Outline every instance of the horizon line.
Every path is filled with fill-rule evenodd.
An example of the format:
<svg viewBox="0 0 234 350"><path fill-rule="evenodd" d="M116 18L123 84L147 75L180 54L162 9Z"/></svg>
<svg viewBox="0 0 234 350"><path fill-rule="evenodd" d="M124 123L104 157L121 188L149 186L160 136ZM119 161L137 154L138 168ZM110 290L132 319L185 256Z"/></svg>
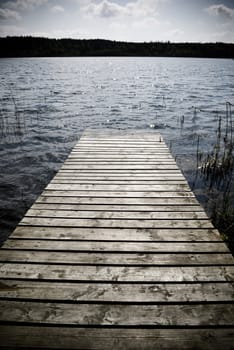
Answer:
<svg viewBox="0 0 234 350"><path fill-rule="evenodd" d="M79 38L63 37L59 38L33 35L26 34L28 35L10 35L0 36L0 39L15 38L30 38L37 39L58 40L62 40L93 41L99 41L97 40L104 41L131 44L151 44L155 43L168 44L201 44L199 45L208 44L217 44L234 45L234 42L212 41L206 41L202 42L194 41L182 41L176 42L168 40L163 41L159 40L153 41L128 41L111 39L95 38Z"/></svg>

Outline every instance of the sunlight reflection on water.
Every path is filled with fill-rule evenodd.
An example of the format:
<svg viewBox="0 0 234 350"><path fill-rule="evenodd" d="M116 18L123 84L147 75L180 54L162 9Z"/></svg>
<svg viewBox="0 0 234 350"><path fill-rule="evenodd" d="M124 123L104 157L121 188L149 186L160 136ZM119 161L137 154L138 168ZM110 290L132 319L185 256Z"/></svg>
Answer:
<svg viewBox="0 0 234 350"><path fill-rule="evenodd" d="M57 171L80 136L83 130L88 127L99 128L136 129L154 132L160 132L171 149L190 184L194 184L194 191L203 203L210 197L205 183L201 177L194 183L196 148L198 135L203 150L208 150L213 144L216 136L217 120L216 110L224 118L226 101L233 102L233 75L234 61L221 59L150 58L22 58L20 59L0 59L0 96L1 100L0 121L0 154L1 158L0 169L0 207L1 211L0 222L2 229L1 235L5 237L10 231Z"/></svg>

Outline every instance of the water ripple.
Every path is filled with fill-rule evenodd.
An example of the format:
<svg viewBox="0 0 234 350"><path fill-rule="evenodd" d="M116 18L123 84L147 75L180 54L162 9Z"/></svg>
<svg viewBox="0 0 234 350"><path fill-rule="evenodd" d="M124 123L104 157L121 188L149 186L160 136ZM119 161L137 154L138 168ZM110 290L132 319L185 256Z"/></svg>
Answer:
<svg viewBox="0 0 234 350"><path fill-rule="evenodd" d="M160 131L174 154L180 155L178 161L191 184L195 167L193 157L196 153L196 140L199 135L206 150L213 145L217 123L217 109L225 118L225 101L233 102L233 83L234 60L162 58L27 58L25 59L0 59L0 155L1 159L0 166L0 223L2 227L2 240L8 234L59 168L86 127L98 127L142 130L154 132ZM200 180L195 188L199 194L203 189L204 199L209 196L204 183Z"/></svg>

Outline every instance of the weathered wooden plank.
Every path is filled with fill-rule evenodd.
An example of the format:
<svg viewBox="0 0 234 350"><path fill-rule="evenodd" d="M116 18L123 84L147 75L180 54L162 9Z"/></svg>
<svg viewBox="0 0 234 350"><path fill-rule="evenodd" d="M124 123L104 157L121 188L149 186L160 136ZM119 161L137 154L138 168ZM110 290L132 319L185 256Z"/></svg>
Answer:
<svg viewBox="0 0 234 350"><path fill-rule="evenodd" d="M173 157L169 154L161 153L163 154L147 155L143 154L135 155L137 154L127 155L112 154L114 153L108 154L100 153L90 154L82 153L84 154L72 153L71 153L69 157L68 156L67 161L78 162L86 161L91 162L96 160L98 161L105 162L107 161L112 162L156 162L154 163L161 162L175 162Z"/></svg>
<svg viewBox="0 0 234 350"><path fill-rule="evenodd" d="M120 163L119 165L115 164L111 164L107 162L105 165L103 161L103 164L96 163L92 164L88 164L88 163L84 164L70 165L66 164L61 167L62 170L92 170L122 170L152 170L177 170L177 165L173 164L154 164L150 165L146 164L138 164L140 165L134 164L126 164Z"/></svg>
<svg viewBox="0 0 234 350"><path fill-rule="evenodd" d="M66 174L70 173L80 175L85 174L89 173L89 175L98 175L96 176L105 175L109 175L114 176L118 175L125 176L125 175L132 176L130 175L139 176L145 176L166 175L181 175L181 171L177 169L147 169L114 169L77 169L79 170L72 169L68 170L70 169L65 170L61 168L59 172L59 174Z"/></svg>
<svg viewBox="0 0 234 350"><path fill-rule="evenodd" d="M165 182L176 181L180 182L181 181L188 182L179 174L168 174L168 176L162 175L157 175L149 176L151 175L145 176L139 174L135 175L113 174L114 175L106 174L98 174L88 173L74 174L71 172L60 172L53 178L56 179L69 179L84 180L99 181L97 180L108 181L129 181L133 182L135 181L139 182L143 182L146 184L151 181L154 182L164 183Z"/></svg>
<svg viewBox="0 0 234 350"><path fill-rule="evenodd" d="M158 149L167 149L167 147L162 143L157 143L159 144L153 143L148 143L150 142L144 143L139 141L139 142L130 143L122 142L115 142L117 143L111 142L107 143L91 142L86 142L80 141L78 146L73 148L76 149L80 149L78 150L95 148L102 149L107 149L105 148L114 149L125 149L123 150L132 149Z"/></svg>
<svg viewBox="0 0 234 350"><path fill-rule="evenodd" d="M156 161L157 160L132 160L128 159L124 160L118 159L114 160L108 159L97 159L99 158L93 159L88 159L82 158L84 159L71 158L73 159L67 159L63 164L64 166L69 165L90 165L94 164L101 165L106 165L110 164L115 165L134 165L138 166L151 165L165 165L165 167L168 165L176 165L175 161L170 159L160 159Z"/></svg>
<svg viewBox="0 0 234 350"><path fill-rule="evenodd" d="M152 212L174 212L174 211L183 213L188 212L199 212L204 213L203 209L198 205L181 205L178 209L178 205L116 205L112 204L108 205L108 204L104 205L100 204L66 204L60 203L56 204L50 203L40 203L36 202L32 205L31 209L40 209L47 210L45 209L56 210L65 210L74 211L72 210L81 211L104 211L108 212L113 211L118 211L122 213L127 212L141 212L145 213Z"/></svg>
<svg viewBox="0 0 234 350"><path fill-rule="evenodd" d="M114 171L108 170L82 170L78 171L72 170L64 170L60 169L60 171L55 175L58 176L62 175L60 176L68 175L71 173L75 173L76 176L92 176L97 177L95 176L102 177L125 177L123 178L130 177L138 178L140 177L143 179L158 179L162 178L162 180L164 179L173 178L177 179L179 177L183 179L185 179L183 175L179 169L172 170L168 169L164 170L163 169L159 170L134 170L112 170Z"/></svg>
<svg viewBox="0 0 234 350"><path fill-rule="evenodd" d="M155 165L159 164L160 165L168 165L172 164L174 165L176 164L174 160L174 159L165 158L157 159L107 159L98 159L100 158L90 159L84 158L78 159L75 158L71 159L67 159L64 163L64 165L68 164L84 164L82 165L88 164L92 164L94 163L107 165L105 164L122 165L120 164L138 165L145 165L143 164Z"/></svg>
<svg viewBox="0 0 234 350"><path fill-rule="evenodd" d="M124 161L120 160L112 161L111 162L107 159L108 160L78 160L74 159L76 160L67 160L63 163L63 167L69 166L77 166L75 165L84 166L88 166L95 165L99 166L102 165L106 166L107 165L116 166L118 165L122 167L122 165L131 167L134 166L144 167L145 166L164 166L167 170L167 166L171 167L172 165L176 167L176 164L174 160L162 159L158 161L141 161L133 160L135 161L128 160Z"/></svg>
<svg viewBox="0 0 234 350"><path fill-rule="evenodd" d="M150 198L179 198L191 198L195 197L193 193L189 191L186 192L182 191L173 191L175 192L169 191L127 191L104 191L98 190L100 191L90 190L72 190L68 191L58 190L47 190L47 189L43 191L43 196L47 196L72 197L99 197L108 198L112 197L135 198L141 197Z"/></svg>
<svg viewBox="0 0 234 350"><path fill-rule="evenodd" d="M9 250L2 249L0 255L0 262L8 262L37 263L54 264L85 265L96 265L119 266L158 266L162 265L173 266L180 266L213 265L217 266L234 265L234 261L231 254L211 253L202 254L196 253L191 254L187 252L185 253L174 253L172 252L167 254L163 253L159 254L148 253L147 251L139 253L125 253L121 250L117 253L106 253L101 250L97 253L86 252L82 253L67 251L63 248L63 251L56 251L56 244L53 250L40 251L22 250L17 250L17 247Z"/></svg>
<svg viewBox="0 0 234 350"><path fill-rule="evenodd" d="M97 135L97 137L85 137L83 134L81 138L80 138L79 142L88 143L111 143L116 144L114 143L123 144L126 142L130 144L132 143L137 144L138 142L143 143L157 145L166 145L162 137L157 139L156 138L148 137L143 136L145 135L135 137L131 137L131 135L128 139L126 136L122 137L107 137L104 135ZM78 145L77 143L74 147L75 147L79 146Z"/></svg>
<svg viewBox="0 0 234 350"><path fill-rule="evenodd" d="M155 283L149 284L138 284L98 283L71 283L45 282L17 280L2 280L0 283L0 297L2 300L11 298L35 300L74 301L92 302L138 303L179 302L232 302L234 295L234 283L208 283L194 283L190 284L184 283L165 283L159 284Z"/></svg>
<svg viewBox="0 0 234 350"><path fill-rule="evenodd" d="M151 350L160 349L167 350L171 349L176 350L190 350L194 349L199 350L218 350L222 349L229 350L233 350L233 345L234 329L215 329L211 328L203 329L161 329L156 327L153 329L110 328L94 328L70 327L47 327L33 326L29 327L12 325L0 325L0 336L4 350L13 350L12 347L24 344L23 350L27 350L31 347L46 348L61 349L72 350L70 349L81 350L107 350L111 349L120 350L126 349L143 350ZM11 347L11 349L7 349L6 346Z"/></svg>
<svg viewBox="0 0 234 350"><path fill-rule="evenodd" d="M128 139L139 139L137 138L143 139L147 139L149 138L153 140L163 140L163 139L160 133L155 131L156 130L128 130L119 130L107 128L95 129L86 128L82 135L82 138L87 139L104 139L108 138L113 139L117 138L117 139L121 138Z"/></svg>
<svg viewBox="0 0 234 350"><path fill-rule="evenodd" d="M219 327L232 327L234 319L233 288L234 265L232 256L193 195L160 135L139 133L104 131L87 131L72 152L57 175L26 215L0 252L0 309L0 321L18 324L9 343L9 328L0 327L0 345L16 344L16 348L30 345L41 348L94 349L117 348L136 349L179 349L220 348L216 344L227 344L227 350L233 339L233 332L227 333ZM40 322L43 326L43 331L53 330L54 337L44 343L45 333L41 333ZM75 332L76 343L70 340L65 344L64 340L73 337L71 330ZM196 340L191 343L193 330ZM117 329L105 329L110 326ZM155 327L150 330L143 327ZM167 326L171 329L159 329ZM218 335L223 338L221 343ZM185 327L200 327L195 329ZM210 327L216 328L213 332Z"/></svg>
<svg viewBox="0 0 234 350"><path fill-rule="evenodd" d="M95 148L95 146L102 148L105 148L109 146L114 149L115 145L119 148L123 148L125 149L138 147L136 148L142 148L144 149L148 147L149 148L167 148L167 146L162 142L151 142L147 141L147 142L139 140L138 141L130 142L126 142L126 140L115 142L111 141L103 143L96 141L91 142L80 139L79 144L73 147L76 148Z"/></svg>
<svg viewBox="0 0 234 350"><path fill-rule="evenodd" d="M108 170L104 171L100 170L94 171L96 170L83 170L79 171L67 170L63 170L61 169L57 174L56 176L69 176L73 174L73 173L78 177L91 176L95 178L95 177L110 178L114 177L121 178L125 178L132 177L136 179L141 178L144 180L150 179L155 180L153 179L160 180L158 179L166 180L171 178L175 179L180 178L180 179L184 179L184 177L181 172L180 170L156 170L148 171L146 168L146 171L130 170L131 171L125 170L120 170L112 171Z"/></svg>
<svg viewBox="0 0 234 350"><path fill-rule="evenodd" d="M210 326L217 325L222 326L224 325L233 326L234 322L234 304L198 304L174 305L170 304L156 305L134 305L88 304L72 303L74 304L60 303L24 302L0 300L0 321L17 322L43 323L44 324L95 326L99 325L130 326L197 326Z"/></svg>
<svg viewBox="0 0 234 350"><path fill-rule="evenodd" d="M130 139L128 140L135 139L152 139L153 141L162 140L163 140L163 138L159 132L155 132L155 129L152 133L152 130L119 130L107 128L95 129L89 129L89 128L84 131L82 135L82 139L113 139Z"/></svg>
<svg viewBox="0 0 234 350"><path fill-rule="evenodd" d="M65 251L81 251L90 252L95 251L104 253L105 251L114 252L128 252L132 253L136 252L144 254L148 252L155 253L185 253L189 254L202 253L228 253L229 251L225 243L221 242L154 242L150 241L142 242L119 242L110 240L109 242L103 241L67 241L33 240L17 240L9 239L3 244L3 248L12 249L20 249L25 250L29 249L34 250L45 250L52 251L56 250Z"/></svg>
<svg viewBox="0 0 234 350"><path fill-rule="evenodd" d="M121 191L134 192L132 191L139 192L191 192L187 184L178 184L174 185L169 184L155 185L132 185L134 184L121 185L105 184L107 185L93 184L58 184L50 183L46 188L46 190L72 191L85 191L107 191L105 192L111 191L116 192Z"/></svg>
<svg viewBox="0 0 234 350"><path fill-rule="evenodd" d="M149 171L146 169L144 174L142 170L96 170L92 169L82 170L77 170L71 169L65 170L61 169L57 175L58 176L69 176L81 178L91 177L95 180L96 177L101 178L99 177L106 178L113 177L118 179L121 178L127 178L131 177L133 180L137 180L141 178L143 180L157 180L161 177L165 177L166 176L171 179L177 179L179 175L180 177L184 178L179 170L155 170Z"/></svg>
<svg viewBox="0 0 234 350"><path fill-rule="evenodd" d="M129 150L131 151L136 149L136 153L142 150L145 154L149 151L159 151L157 152L169 151L167 147L161 143L156 144L154 143L140 143L138 144L137 142L133 143L126 143L126 142L119 144L121 143L110 143L112 142L106 143L86 143L82 142L81 144L80 141L78 146L73 148L72 152L90 150L103 152L102 151L112 152L110 151L122 150L125 152Z"/></svg>
<svg viewBox="0 0 234 350"><path fill-rule="evenodd" d="M143 168L144 166L151 167L156 167L155 169L157 169L157 167L164 167L165 169L176 169L176 164L174 160L166 159L161 159L157 161L151 160L153 161L135 160L128 160L124 161L120 160L114 160L110 162L108 159L104 160L99 159L93 160L85 159L87 160L81 159L71 159L69 160L68 160L63 163L63 167L69 166L90 166L95 165L99 166L103 165L104 167L106 166L110 166L114 167L119 166L120 170L121 169L123 165L123 170L127 165L130 169L132 167L136 167Z"/></svg>
<svg viewBox="0 0 234 350"><path fill-rule="evenodd" d="M140 220L134 219L129 220L125 219L94 219L64 218L25 217L21 220L20 225L43 226L50 226L65 227L69 226L74 227L103 227L132 228L198 228L213 228L213 226L209 220L202 220L190 219L185 220L181 219L172 220L172 219L163 220L139 219Z"/></svg>
<svg viewBox="0 0 234 350"><path fill-rule="evenodd" d="M109 153L113 152L117 153L118 150L126 153L129 151L135 151L136 155L138 153L142 154L140 153L148 154L146 153L153 154L155 150L157 154L158 153L165 153L169 155L170 153L169 149L164 145L162 144L140 144L136 143L132 144L128 143L120 144L116 143L105 143L107 144L101 143L92 143L94 144L86 143L79 143L79 146L74 148L71 152L72 154L78 152L91 151L98 153Z"/></svg>
<svg viewBox="0 0 234 350"><path fill-rule="evenodd" d="M73 149L76 149L80 147L78 146L83 146L85 147L87 145L93 148L95 152L95 148L94 145L106 146L107 145L114 146L116 145L120 147L126 148L134 146L142 146L142 149L145 145L148 146L163 148L162 147L168 148L168 147L162 140L161 142L153 140L136 139L136 140L130 139L132 140L123 139L119 139L113 140L115 139L105 140L98 139L94 140L87 140L82 137L81 139L80 137L79 143L74 146Z"/></svg>
<svg viewBox="0 0 234 350"><path fill-rule="evenodd" d="M75 149L73 149L72 153L79 152L91 152L91 154L94 150L94 147L96 152L102 152L120 154L128 152L130 155L130 153L139 154L137 153L147 154L152 153L150 154L163 153L168 153L168 148L164 147L159 148L154 146L150 147L149 146L147 147L143 146L137 147L132 146L124 147L112 146L114 147L108 146L102 146L98 145L94 146L89 145L91 146L79 146L79 148Z"/></svg>
<svg viewBox="0 0 234 350"><path fill-rule="evenodd" d="M108 178L116 178L128 179L130 176L137 180L140 178L143 180L159 180L163 181L173 179L175 180L180 179L186 180L185 179L179 170L175 169L175 170L168 169L164 170L162 169L149 171L144 173L144 170L115 170L111 171L107 169L106 171L97 169L97 171L94 169L81 170L80 172L76 170L72 169L65 170L61 169L55 176L64 176L71 175L73 172L78 178L85 176Z"/></svg>
<svg viewBox="0 0 234 350"><path fill-rule="evenodd" d="M110 136L112 137L107 137L106 133L103 134L98 134L94 137L88 137L83 134L79 141L80 142L96 142L113 143L116 141L117 143L126 142L130 143L135 142L149 143L162 144L166 144L163 142L163 138L159 136L158 138L150 137L147 134L146 138L142 133L141 137L140 135L135 136L137 137L133 137L130 135L128 139L127 134L123 137L121 136L120 138L119 134L117 137ZM122 142L121 140L122 138Z"/></svg>
<svg viewBox="0 0 234 350"><path fill-rule="evenodd" d="M181 267L159 266L152 267L148 266L131 267L126 266L122 267L116 266L101 266L103 265L89 266L81 265L75 266L63 265L61 264L57 265L21 263L0 263L0 278L5 279L29 279L44 280L75 281L87 281L96 282L94 281L105 282L109 281L116 282L140 282L144 283L151 282L157 283L166 282L217 282L219 281L224 282L233 281L234 275L234 266L185 266Z"/></svg>
<svg viewBox="0 0 234 350"><path fill-rule="evenodd" d="M104 142L95 141L91 142L87 141L82 141L82 139L80 139L78 144L73 147L72 151L77 150L84 148L93 149L91 150L96 151L96 148L99 147L104 150L110 148L110 149L114 149L115 147L125 150L125 151L129 149L141 149L145 151L146 151L152 148L155 149L164 149L168 151L168 146L163 142L142 141L142 140L131 141L127 142L127 140L112 141Z"/></svg>
<svg viewBox="0 0 234 350"><path fill-rule="evenodd" d="M125 138L126 139L118 139L102 140L98 138L99 139L90 140L84 139L83 137L79 139L79 143L76 144L72 149L79 148L80 144L82 146L90 145L89 146L93 147L95 144L103 146L108 145L114 146L115 145L126 148L133 146L143 146L145 145L157 147L164 147L168 148L168 147L163 141L149 140L139 139L139 138L134 140L134 139L129 140Z"/></svg>
<svg viewBox="0 0 234 350"><path fill-rule="evenodd" d="M119 148L125 148L123 149L139 147L140 148L166 148L166 145L162 142L142 141L143 140L131 141L124 140L122 141L116 141L110 140L112 141L107 141L99 142L99 140L95 141L90 141L84 140L81 138L79 142L79 145L74 147L74 148L79 147L90 147L95 148L95 146L100 147L106 147L110 146L112 148L116 146Z"/></svg>
<svg viewBox="0 0 234 350"><path fill-rule="evenodd" d="M161 211L157 212L155 211L151 212L125 211L127 212L115 211L88 211L74 210L44 209L29 209L25 215L25 217L41 217L64 218L83 218L108 219L134 219L138 220L145 219L178 219L178 220L185 219L198 219L196 220L204 219L208 219L207 215L203 212L192 212L194 211L187 212L179 211L163 212Z"/></svg>
<svg viewBox="0 0 234 350"><path fill-rule="evenodd" d="M67 159L68 160L97 160L122 161L134 160L141 161L155 160L155 161L163 159L168 160L168 159L173 160L175 159L172 156L169 152L167 154L163 153L147 155L143 154L135 155L137 154L132 154L130 155L126 153L126 155L121 155L117 154L115 155L111 154L109 155L105 153L98 152L90 154L82 153L84 154L79 154L71 152Z"/></svg>
<svg viewBox="0 0 234 350"><path fill-rule="evenodd" d="M155 140L144 140L140 138L135 139L131 139L123 138L125 139L117 138L104 139L97 137L99 138L87 138L83 137L79 140L79 144L88 143L97 143L104 144L108 143L115 144L121 144L121 143L125 145L126 144L149 144L162 145L165 143Z"/></svg>
<svg viewBox="0 0 234 350"><path fill-rule="evenodd" d="M79 143L85 143L89 142L94 143L98 142L99 143L121 143L121 141L122 140L123 140L122 142L131 143L147 143L152 144L150 143L157 144L164 144L164 142L160 142L163 140L151 139L153 140L145 140L141 137L134 138L130 138L124 137L125 138L117 137L103 138L98 135L99 136L95 138L81 137Z"/></svg>
<svg viewBox="0 0 234 350"><path fill-rule="evenodd" d="M128 151L127 149L123 148L117 151L115 148L103 148L100 150L95 149L97 148L93 148L91 153L90 149L86 151L81 148L81 150L78 146L78 148L74 148L70 153L68 157L75 156L80 156L84 157L87 154L88 157L98 156L111 157L112 154L118 158L123 157L136 159L141 158L146 159L147 157L156 159L158 154L160 159L161 158L169 157L170 159L174 159L174 158L168 148L165 147L161 148L156 148L155 151L148 148L144 148L144 147Z"/></svg>
<svg viewBox="0 0 234 350"><path fill-rule="evenodd" d="M164 144L162 136L156 137L155 137L152 135L146 135L146 136L142 133L141 135L132 136L130 135L129 139L127 135L119 137L108 136L103 134L104 135L99 135L96 137L86 137L83 133L82 137L79 142L81 141L88 142L105 142L103 143L110 142L112 143L117 142L117 143L121 142L125 143L126 142L130 143L135 142L133 143L142 142L160 144Z"/></svg>
<svg viewBox="0 0 234 350"><path fill-rule="evenodd" d="M105 228L88 228L62 227L18 226L11 235L12 238L24 239L41 239L60 240L67 241L82 240L91 241L93 240L102 242L107 241L129 241L136 242L140 241L149 242L156 242L160 241L165 242L170 241L176 242L180 241L187 242L201 242L205 243L206 241L211 242L223 242L220 235L216 229L193 229L189 228L181 229L141 229L137 228L133 229ZM9 239L6 243L11 243ZM203 249L207 246L204 244ZM17 244L16 242L12 244Z"/></svg>
<svg viewBox="0 0 234 350"><path fill-rule="evenodd" d="M127 141L136 141L140 140L141 141L143 140L155 142L163 142L163 138L160 133L155 133L139 132L134 131L134 133L129 132L129 130L126 132L122 133L122 131L118 130L118 134L116 133L114 134L110 133L110 129L107 129L105 133L101 133L98 131L93 134L86 135L86 131L83 132L82 136L82 140L92 140L97 141L95 140L100 140L107 141L105 140L116 141L122 141L120 140Z"/></svg>
<svg viewBox="0 0 234 350"><path fill-rule="evenodd" d="M59 172L54 178L54 179L63 178L76 178L77 180L86 178L92 180L103 180L109 181L113 180L132 181L144 181L147 185L147 181L156 181L160 182L175 181L183 181L187 182L181 174L173 174L175 173L169 174L155 174L151 176L149 175L144 176L144 175L137 174L136 176L133 174L102 174L88 173L90 172L78 174L73 175L72 173L68 172Z"/></svg>
<svg viewBox="0 0 234 350"><path fill-rule="evenodd" d="M125 155L129 156L132 155L136 156L141 155L147 156L148 154L149 156L154 155L161 154L170 155L170 151L166 148L154 149L153 150L148 148L147 149L141 148L128 149L122 148L117 150L114 148L104 148L100 149L96 147L95 148L87 148L86 150L78 148L72 150L71 154L82 154L93 155L97 154L114 155Z"/></svg>
<svg viewBox="0 0 234 350"><path fill-rule="evenodd" d="M153 135L149 135L142 133L138 135L132 136L134 135L129 134L129 138L126 133L126 135L118 135L118 136L103 134L98 134L94 137L88 137L83 133L81 139L80 137L80 141L88 142L91 141L95 142L99 141L106 142L133 142L146 142L158 144L159 143L165 144L163 140L163 138L160 134L157 138Z"/></svg>
<svg viewBox="0 0 234 350"><path fill-rule="evenodd" d="M84 137L80 138L79 143L74 146L73 149L79 149L79 146L84 147L92 147L95 152L95 145L99 146L104 147L108 145L112 148L116 145L116 146L124 149L131 148L136 146L140 148L144 149L145 146L159 148L163 148L168 149L168 147L164 142L160 142L149 140L139 140L141 139L133 140L129 140L125 139L121 140L105 140L101 141L97 140L89 141L90 140L85 140L82 138Z"/></svg>
<svg viewBox="0 0 234 350"><path fill-rule="evenodd" d="M116 197L110 196L105 195L104 197L98 195L94 197L90 196L78 196L80 197L73 196L69 196L63 197L60 192L53 193L55 194L50 197L50 192L46 193L46 196L44 196L44 191L41 196L37 199L35 203L47 203L82 204L95 204L126 205L170 205L175 205L179 206L184 205L194 205L198 204L198 203L195 197L156 197L152 198L136 197L133 198L129 197Z"/></svg>
<svg viewBox="0 0 234 350"><path fill-rule="evenodd" d="M117 155L124 155L129 156L133 155L136 156L139 154L153 155L158 154L165 154L171 156L170 150L166 146L162 144L158 145L154 144L140 144L138 145L137 143L133 144L128 143L130 144L125 143L120 145L121 144L116 143L102 144L97 143L93 144L80 144L80 142L78 146L73 148L71 152L71 154L78 153L86 152L86 151L94 153L110 154L114 152Z"/></svg>
<svg viewBox="0 0 234 350"><path fill-rule="evenodd" d="M182 180L178 180L160 181L151 181L147 180L142 181L122 180L113 181L111 180L104 180L106 181L101 180L97 180L95 179L91 180L80 179L82 180L77 179L74 177L56 177L49 183L52 184L80 184L107 185L146 185L144 184L151 185L163 185L164 183L170 185L177 185L181 184L183 185L187 185L186 181Z"/></svg>
<svg viewBox="0 0 234 350"><path fill-rule="evenodd" d="M96 181L96 180L109 181L130 181L132 182L137 181L144 182L146 185L149 181L153 182L164 183L172 181L182 181L186 183L188 182L180 175L173 175L173 174L166 177L166 176L161 175L144 177L144 176L118 175L118 174L110 176L106 175L98 174L97 175L88 173L86 174L81 174L80 177L77 173L77 176L69 173L58 173L54 178L54 180L59 179L69 179L84 180L84 179Z"/></svg>

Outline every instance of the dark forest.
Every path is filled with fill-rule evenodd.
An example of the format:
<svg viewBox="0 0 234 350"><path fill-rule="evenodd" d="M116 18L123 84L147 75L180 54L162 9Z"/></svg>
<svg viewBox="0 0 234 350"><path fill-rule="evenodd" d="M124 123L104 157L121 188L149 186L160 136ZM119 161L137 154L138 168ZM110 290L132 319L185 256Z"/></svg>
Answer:
<svg viewBox="0 0 234 350"><path fill-rule="evenodd" d="M0 38L0 57L50 57L103 56L141 56L164 57L196 57L219 58L234 58L234 44L224 43L183 43L161 42L148 42L140 43L112 41L99 39L92 39L88 40L80 39L53 39L27 36L25 37L8 37Z"/></svg>

